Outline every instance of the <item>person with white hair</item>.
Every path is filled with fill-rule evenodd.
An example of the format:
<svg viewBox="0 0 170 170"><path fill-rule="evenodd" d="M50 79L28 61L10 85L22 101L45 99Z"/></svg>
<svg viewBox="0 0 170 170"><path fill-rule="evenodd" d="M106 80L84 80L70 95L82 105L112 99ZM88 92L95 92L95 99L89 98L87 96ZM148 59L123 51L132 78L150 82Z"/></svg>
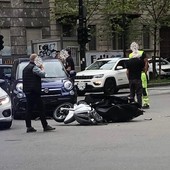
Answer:
<svg viewBox="0 0 170 170"><path fill-rule="evenodd" d="M139 57L143 60L145 65L143 70L141 74L142 86L143 89L142 90L143 94L142 92L142 108L145 109L149 109L150 107L149 102L148 89L147 91L148 81L147 72L149 67L148 60L146 54L143 50L139 50L139 46L136 42L132 42L130 46L130 48L132 51L133 52L129 54L129 58L134 58Z"/></svg>
<svg viewBox="0 0 170 170"><path fill-rule="evenodd" d="M58 58L61 60L64 65L67 72L71 77L71 79L74 85L75 74L76 76L75 65L73 59L71 55L71 50L70 48L66 48L66 49L61 50Z"/></svg>
<svg viewBox="0 0 170 170"><path fill-rule="evenodd" d="M45 77L46 74L44 70L43 64L41 59L39 59L37 54L34 53L30 55L30 61L28 65L24 68L23 73L23 92L25 93L27 102L27 111L25 116L25 120L27 129L26 132L28 133L32 132L36 132L36 129L33 128L31 124L31 117L33 113L34 107L36 105L39 112L39 114L42 126L44 131L50 131L56 129L48 125L47 120L46 120L44 111L43 104L41 97L41 78Z"/></svg>
<svg viewBox="0 0 170 170"><path fill-rule="evenodd" d="M144 61L141 59L139 54L137 50L136 51L137 47L138 46L135 46L134 55L135 56L131 58L127 61L126 65L127 69L127 76L129 81L130 95L130 102L135 102L135 95L137 99L138 104L139 102L140 107L142 107L142 87L141 74L144 68ZM135 43L134 45L136 45Z"/></svg>

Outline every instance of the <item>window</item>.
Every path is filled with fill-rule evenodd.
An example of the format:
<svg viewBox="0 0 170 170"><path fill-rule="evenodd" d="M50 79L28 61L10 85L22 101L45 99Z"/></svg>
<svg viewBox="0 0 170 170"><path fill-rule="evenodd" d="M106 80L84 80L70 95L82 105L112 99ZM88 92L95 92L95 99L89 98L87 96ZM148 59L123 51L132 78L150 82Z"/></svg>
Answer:
<svg viewBox="0 0 170 170"><path fill-rule="evenodd" d="M62 31L61 32L63 37L71 37L76 36L76 28L77 20L77 16L73 15L68 15L67 17L67 15L62 17L58 19L57 18L57 23L61 24Z"/></svg>
<svg viewBox="0 0 170 170"><path fill-rule="evenodd" d="M90 30L91 34L91 41L89 43L89 50L96 50L96 25L89 25Z"/></svg>
<svg viewBox="0 0 170 170"><path fill-rule="evenodd" d="M24 2L29 3L42 3L44 1L42 0L24 0Z"/></svg>
<svg viewBox="0 0 170 170"><path fill-rule="evenodd" d="M26 31L27 45L27 54L30 55L31 54L33 49L32 48L32 40L38 40L42 39L42 30L39 28L35 29L31 29L31 27L29 30L29 27Z"/></svg>
<svg viewBox="0 0 170 170"><path fill-rule="evenodd" d="M62 27L63 37L70 37L75 36L75 30L73 25L69 24L62 24Z"/></svg>
<svg viewBox="0 0 170 170"><path fill-rule="evenodd" d="M143 27L143 48L146 49L150 49L150 40L149 29L145 24Z"/></svg>
<svg viewBox="0 0 170 170"><path fill-rule="evenodd" d="M122 35L119 34L115 32L113 32L113 42L112 40L113 44L112 42L113 46L113 50L118 50L123 49L123 45L122 41L123 43L123 39Z"/></svg>
<svg viewBox="0 0 170 170"><path fill-rule="evenodd" d="M117 67L120 66L123 68L121 69L125 69L126 67L125 61L121 60L123 61L119 61L116 67L116 69L117 71L118 68Z"/></svg>

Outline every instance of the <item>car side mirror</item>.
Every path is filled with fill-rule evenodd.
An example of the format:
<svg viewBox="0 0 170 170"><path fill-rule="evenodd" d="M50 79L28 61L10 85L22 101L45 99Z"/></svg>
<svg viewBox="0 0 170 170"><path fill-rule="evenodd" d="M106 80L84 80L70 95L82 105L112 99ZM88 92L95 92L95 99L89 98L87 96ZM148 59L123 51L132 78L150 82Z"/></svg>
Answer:
<svg viewBox="0 0 170 170"><path fill-rule="evenodd" d="M123 69L123 66L118 66L117 65L116 70L120 70Z"/></svg>

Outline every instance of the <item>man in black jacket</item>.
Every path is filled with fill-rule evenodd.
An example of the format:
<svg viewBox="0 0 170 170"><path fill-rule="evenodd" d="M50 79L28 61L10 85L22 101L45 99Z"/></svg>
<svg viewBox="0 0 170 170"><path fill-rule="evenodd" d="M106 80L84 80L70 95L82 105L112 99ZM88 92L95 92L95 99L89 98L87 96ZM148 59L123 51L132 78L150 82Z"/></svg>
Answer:
<svg viewBox="0 0 170 170"><path fill-rule="evenodd" d="M35 62L38 57L37 54L31 54L29 64L24 68L23 73L23 90L26 96L27 102L27 110L25 118L27 130L27 133L32 132L36 132L36 128L35 130L31 125L31 116L33 112L34 105L36 104L37 107L39 111L39 114L40 118L44 131L50 131L56 129L50 126L49 126L46 120L43 107L43 103L41 97L41 79L43 76L44 78L46 73L45 72L42 64L36 65Z"/></svg>
<svg viewBox="0 0 170 170"><path fill-rule="evenodd" d="M73 59L71 55L71 49L70 48L66 48L67 54L68 52L68 57L66 59L65 64L65 68L69 75L70 74L71 75L71 79L72 79L74 85L75 74L76 76L75 65Z"/></svg>
<svg viewBox="0 0 170 170"><path fill-rule="evenodd" d="M135 57L128 60L127 64L126 62L127 72L127 76L129 80L130 94L130 98L131 102L134 102L135 100L135 94L137 98L137 100L138 104L139 102L140 107L142 107L142 92L143 88L142 87L141 74L143 70L145 65L144 66L144 61L141 59L139 55Z"/></svg>

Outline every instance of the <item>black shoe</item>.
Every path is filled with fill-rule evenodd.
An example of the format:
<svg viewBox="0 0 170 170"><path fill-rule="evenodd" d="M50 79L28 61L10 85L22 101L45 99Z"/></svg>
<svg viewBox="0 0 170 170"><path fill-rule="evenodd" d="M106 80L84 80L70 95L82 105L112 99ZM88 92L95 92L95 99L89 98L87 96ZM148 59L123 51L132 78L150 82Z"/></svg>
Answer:
<svg viewBox="0 0 170 170"><path fill-rule="evenodd" d="M142 109L149 109L151 107L149 105L146 105L142 106Z"/></svg>
<svg viewBox="0 0 170 170"><path fill-rule="evenodd" d="M51 131L56 129L48 125L44 128L44 131Z"/></svg>
<svg viewBox="0 0 170 170"><path fill-rule="evenodd" d="M27 132L26 130L27 133L36 132L37 130L32 127L27 128Z"/></svg>

